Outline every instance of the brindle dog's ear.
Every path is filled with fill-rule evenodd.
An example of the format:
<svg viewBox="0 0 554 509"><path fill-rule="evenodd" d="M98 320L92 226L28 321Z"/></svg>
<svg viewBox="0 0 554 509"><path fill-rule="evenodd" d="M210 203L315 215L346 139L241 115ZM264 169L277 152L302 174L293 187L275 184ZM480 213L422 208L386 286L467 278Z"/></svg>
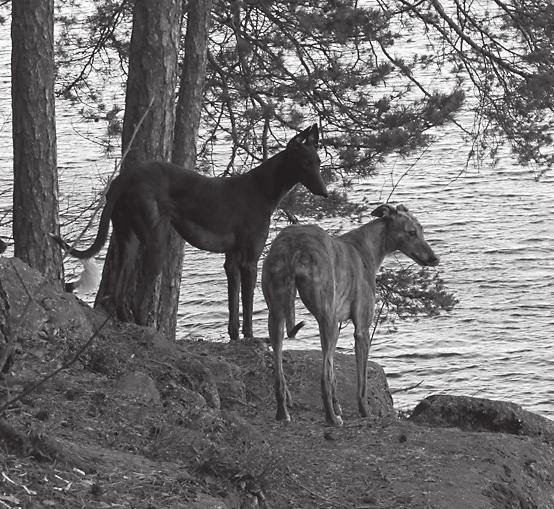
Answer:
<svg viewBox="0 0 554 509"><path fill-rule="evenodd" d="M305 144L312 146L317 149L319 144L319 133L318 126L317 124L313 124L310 129L305 140Z"/></svg>
<svg viewBox="0 0 554 509"><path fill-rule="evenodd" d="M406 213L408 212L408 208L405 206L401 204L399 204L396 208L397 211L400 212Z"/></svg>
<svg viewBox="0 0 554 509"><path fill-rule="evenodd" d="M389 217L397 212L394 206L389 204L383 204L381 205L380 205L375 209L371 212L371 215L377 217Z"/></svg>

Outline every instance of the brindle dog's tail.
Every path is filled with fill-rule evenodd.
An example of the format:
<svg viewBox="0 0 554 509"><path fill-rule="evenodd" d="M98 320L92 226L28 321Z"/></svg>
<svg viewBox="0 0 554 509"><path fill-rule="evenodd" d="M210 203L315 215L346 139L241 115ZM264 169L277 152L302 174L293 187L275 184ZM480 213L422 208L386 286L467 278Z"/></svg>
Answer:
<svg viewBox="0 0 554 509"><path fill-rule="evenodd" d="M304 327L305 323L304 321L300 321L302 322L297 323L292 329L287 331L287 336L290 340L291 339L295 338L298 331L303 327Z"/></svg>
<svg viewBox="0 0 554 509"><path fill-rule="evenodd" d="M106 197L106 203L102 212L97 235L92 245L88 248L84 250L77 249L71 246L58 235L50 234L54 241L62 247L69 255L79 259L86 259L94 257L99 252L106 242L108 235L110 218L115 204L119 198L123 189L118 176L112 181Z"/></svg>

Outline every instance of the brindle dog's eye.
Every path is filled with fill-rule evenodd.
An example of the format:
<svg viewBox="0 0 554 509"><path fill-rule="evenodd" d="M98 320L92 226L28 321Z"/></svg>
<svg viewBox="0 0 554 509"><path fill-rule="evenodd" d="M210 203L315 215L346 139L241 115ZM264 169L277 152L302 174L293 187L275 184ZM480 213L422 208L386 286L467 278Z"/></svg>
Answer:
<svg viewBox="0 0 554 509"><path fill-rule="evenodd" d="M415 230L410 230L408 233L409 236L412 237L412 238L417 236L417 231Z"/></svg>

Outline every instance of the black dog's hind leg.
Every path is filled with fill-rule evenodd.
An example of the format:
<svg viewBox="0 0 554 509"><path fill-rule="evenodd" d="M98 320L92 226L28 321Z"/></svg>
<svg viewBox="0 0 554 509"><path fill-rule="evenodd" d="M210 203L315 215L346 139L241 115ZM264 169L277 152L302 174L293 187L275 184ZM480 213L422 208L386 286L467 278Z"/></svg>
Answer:
<svg viewBox="0 0 554 509"><path fill-rule="evenodd" d="M132 276L136 271L137 255L139 244L137 237L132 233L128 238L122 241L118 239L118 256L117 279L113 298L117 316L120 321L129 322L133 321L130 306L130 289Z"/></svg>
<svg viewBox="0 0 554 509"><path fill-rule="evenodd" d="M154 290L154 282L161 272L163 267L165 248L168 243L169 229L170 223L168 218L156 216L156 224L153 224L148 234L142 236L142 265L140 275L137 281L136 292L133 303L133 312L136 324L145 325L149 324L148 316L150 307L147 296L152 294Z"/></svg>

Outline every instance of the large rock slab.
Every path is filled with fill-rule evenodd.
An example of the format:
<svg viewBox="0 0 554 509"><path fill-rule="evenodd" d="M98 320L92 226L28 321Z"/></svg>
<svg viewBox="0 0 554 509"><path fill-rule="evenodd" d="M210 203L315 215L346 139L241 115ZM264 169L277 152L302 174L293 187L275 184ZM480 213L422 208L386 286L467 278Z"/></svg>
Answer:
<svg viewBox="0 0 554 509"><path fill-rule="evenodd" d="M554 421L525 410L520 406L514 403L466 396L440 395L432 395L421 401L416 407L409 418L413 423L434 427L457 427L465 431L484 431L505 433L537 437L554 444Z"/></svg>
<svg viewBox="0 0 554 509"><path fill-rule="evenodd" d="M284 352L284 368L292 398L294 404L300 407L312 407L316 401L323 411L321 392L322 355L318 350L291 350ZM334 365L337 382L337 396L346 418L353 418L358 416L356 363L354 355L335 353L334 358ZM367 385L370 416L376 418L384 418L396 416L391 395L384 370L376 363L368 360L368 370Z"/></svg>
<svg viewBox="0 0 554 509"><path fill-rule="evenodd" d="M201 342L184 342L188 351L206 359L203 363L210 366L226 407L246 396L245 403L258 405L275 409L273 357L271 350L263 341L234 341L227 343ZM320 350L285 350L283 354L283 365L288 386L293 402L291 416L293 420L301 416L313 416L314 412L324 418L321 389L322 354ZM349 419L358 418L357 383L355 356L336 352L334 356L334 364L337 381L337 395L343 410L343 417ZM383 369L376 363L368 361L368 400L371 416L377 419L396 417L393 401ZM222 362L230 364L224 369L217 364Z"/></svg>

